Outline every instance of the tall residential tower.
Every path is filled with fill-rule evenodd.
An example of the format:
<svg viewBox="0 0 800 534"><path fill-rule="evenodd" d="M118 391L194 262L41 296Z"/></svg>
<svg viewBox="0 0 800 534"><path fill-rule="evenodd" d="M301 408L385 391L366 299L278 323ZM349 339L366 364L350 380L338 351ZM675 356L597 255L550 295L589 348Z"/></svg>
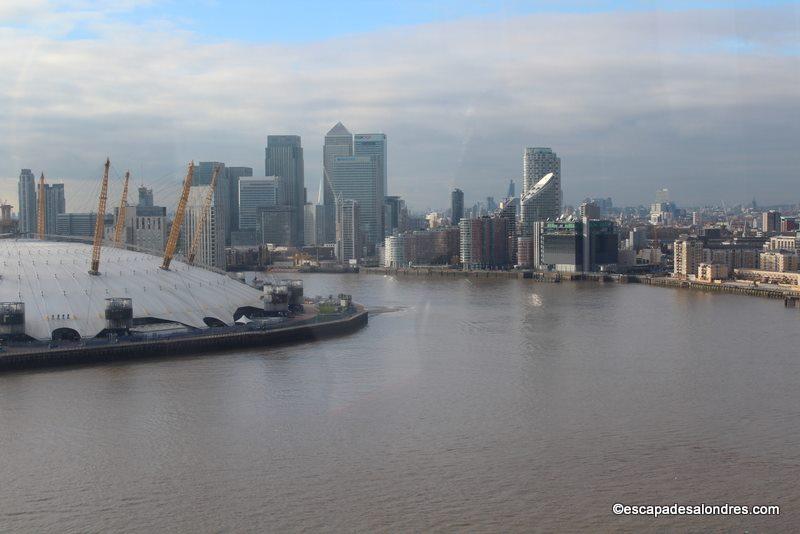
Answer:
<svg viewBox="0 0 800 534"><path fill-rule="evenodd" d="M19 232L24 234L36 232L37 218L36 184L34 175L30 169L22 169L20 174L18 187L19 201Z"/></svg>

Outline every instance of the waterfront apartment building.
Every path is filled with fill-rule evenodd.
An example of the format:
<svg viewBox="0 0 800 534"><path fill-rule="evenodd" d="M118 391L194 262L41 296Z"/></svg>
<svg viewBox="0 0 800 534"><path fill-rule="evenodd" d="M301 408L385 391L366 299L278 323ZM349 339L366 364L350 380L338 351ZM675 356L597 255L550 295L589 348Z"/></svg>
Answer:
<svg viewBox="0 0 800 534"><path fill-rule="evenodd" d="M759 269L764 271L783 272L794 272L799 271L798 254L794 252L769 251L761 253L759 259Z"/></svg>
<svg viewBox="0 0 800 534"><path fill-rule="evenodd" d="M459 224L460 234L459 244L461 265L465 269L501 268L509 265L508 242L508 222L507 218L485 216L480 218L468 219L462 219Z"/></svg>
<svg viewBox="0 0 800 534"><path fill-rule="evenodd" d="M358 202L352 199L343 199L336 202L336 229L335 250L336 258L341 262L347 262L351 260L357 260L363 258L363 237L361 232L360 211L360 207Z"/></svg>
<svg viewBox="0 0 800 534"><path fill-rule="evenodd" d="M259 214L259 208L284 204L286 197L285 181L281 178L276 176L264 176L262 177L240 177L238 181L238 210L239 216L238 227L240 231L255 230L259 229L261 222Z"/></svg>
<svg viewBox="0 0 800 534"><path fill-rule="evenodd" d="M554 206L549 207L547 211L554 211L556 217L560 214L562 203L561 178L561 161L557 154L550 148L546 147L529 147L525 149L523 164L523 195L528 193L542 178L551 173L553 174L552 183L554 194L550 199Z"/></svg>
<svg viewBox="0 0 800 534"><path fill-rule="evenodd" d="M405 245L406 235L404 234L399 234L386 237L384 247L384 267L394 268L405 267L407 264L405 253L406 243Z"/></svg>
<svg viewBox="0 0 800 534"><path fill-rule="evenodd" d="M36 232L37 228L37 193L35 177L30 169L22 169L20 173L18 186L19 210L19 232L23 234Z"/></svg>
<svg viewBox="0 0 800 534"><path fill-rule="evenodd" d="M200 238L196 252L195 263L225 270L225 247L226 221L224 208L216 195L217 187L213 193L211 205L204 218L202 215L206 197L210 188L210 184L192 186L190 190L183 227L181 232L183 243L183 253L187 254L191 245L197 225L202 221Z"/></svg>
<svg viewBox="0 0 800 534"><path fill-rule="evenodd" d="M727 265L714 263L700 263L698 267L697 278L702 281L710 283L719 280L724 280L728 278L730 270Z"/></svg>
<svg viewBox="0 0 800 534"><path fill-rule="evenodd" d="M681 277L686 277L696 274L700 263L703 261L703 243L696 238L683 236L674 242L674 275Z"/></svg>
<svg viewBox="0 0 800 534"><path fill-rule="evenodd" d="M460 229L453 227L442 227L431 230L423 231L415 231L405 234L405 260L418 265L445 265L457 263L460 252Z"/></svg>
<svg viewBox="0 0 800 534"><path fill-rule="evenodd" d="M325 136L323 148L323 203L325 207L325 242L330 243L335 241L337 197L333 189L331 176L335 158L353 156L353 136L342 123L338 122ZM342 196L338 198L346 198Z"/></svg>
<svg viewBox="0 0 800 534"><path fill-rule="evenodd" d="M305 213L304 207L306 199L305 190L303 150L300 135L269 135L267 139L267 146L265 150L265 176L279 176L284 180L286 191L286 204L292 207L291 232L290 244L297 247L303 246L304 240L304 226L303 221Z"/></svg>
<svg viewBox="0 0 800 534"><path fill-rule="evenodd" d="M461 220L464 216L464 194L461 189L455 188L451 193L451 224L454 226L458 226Z"/></svg>
<svg viewBox="0 0 800 534"><path fill-rule="evenodd" d="M557 219L560 213L560 184L556 181L554 173L548 173L527 190L520 199L520 225L521 235L528 236L532 234L534 222L539 221L553 220Z"/></svg>
<svg viewBox="0 0 800 534"><path fill-rule="evenodd" d="M541 223L540 246L541 250L540 263L552 270L564 272L590 272L615 270L619 261L618 236L614 222L609 220L585 219L578 221L571 218Z"/></svg>

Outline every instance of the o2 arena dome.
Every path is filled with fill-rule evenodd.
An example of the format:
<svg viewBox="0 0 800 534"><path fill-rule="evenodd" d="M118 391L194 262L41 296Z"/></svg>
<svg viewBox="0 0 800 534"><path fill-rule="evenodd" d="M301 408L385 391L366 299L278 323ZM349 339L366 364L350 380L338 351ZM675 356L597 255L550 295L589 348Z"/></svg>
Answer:
<svg viewBox="0 0 800 534"><path fill-rule="evenodd" d="M136 324L172 322L192 328L203 328L233 324L235 319L253 308L263 310L262 292L228 276L173 260L169 270L160 269L162 257L120 248L103 248L99 275L88 274L92 256L92 245L84 243L2 239L0 243L0 311L3 329L17 328L16 333L41 340L59 338L91 338L103 333L107 328L108 322L118 316L131 320Z"/></svg>

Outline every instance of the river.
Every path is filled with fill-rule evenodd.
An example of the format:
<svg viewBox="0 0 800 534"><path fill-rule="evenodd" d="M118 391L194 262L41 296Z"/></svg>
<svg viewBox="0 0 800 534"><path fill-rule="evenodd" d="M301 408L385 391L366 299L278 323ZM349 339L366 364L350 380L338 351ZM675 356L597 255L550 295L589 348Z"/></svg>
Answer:
<svg viewBox="0 0 800 534"><path fill-rule="evenodd" d="M524 280L495 280L400 278L376 275L304 275L306 295L346 292L373 310L368 327L349 336L292 346L0 375L0 531L30 532L145 531L495 531L790 530L800 522L800 413L800 312L773 300L634 285L580 283L542 284ZM613 515L614 503L780 505L780 516L636 517Z"/></svg>

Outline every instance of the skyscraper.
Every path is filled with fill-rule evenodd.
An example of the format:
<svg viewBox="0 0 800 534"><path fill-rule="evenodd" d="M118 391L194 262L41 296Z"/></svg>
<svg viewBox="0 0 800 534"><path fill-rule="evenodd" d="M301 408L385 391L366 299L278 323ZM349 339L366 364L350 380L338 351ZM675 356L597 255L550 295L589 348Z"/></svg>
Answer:
<svg viewBox="0 0 800 534"><path fill-rule="evenodd" d="M554 173L548 173L531 187L526 189L520 200L520 212L521 236L532 236L533 223L537 221L554 220L560 215L560 204L558 200L560 192Z"/></svg>
<svg viewBox="0 0 800 534"><path fill-rule="evenodd" d="M304 227L303 223L305 198L304 166L303 153L300 136L294 135L270 135L267 139L267 146L265 150L265 176L278 176L284 179L286 185L287 205L292 206L291 221L291 244L298 247L302 246L304 242Z"/></svg>
<svg viewBox="0 0 800 534"><path fill-rule="evenodd" d="M456 187L451 193L451 224L455 226L459 225L460 220L464 217L464 192Z"/></svg>
<svg viewBox="0 0 800 534"><path fill-rule="evenodd" d="M527 194L546 174L553 173L552 186L555 190L556 195L553 199L555 206L548 210L560 214L563 201L561 186L561 160L552 149L544 147L530 147L525 150L524 156L523 169L524 175L523 194Z"/></svg>
<svg viewBox="0 0 800 534"><path fill-rule="evenodd" d="M45 233L51 235L55 235L57 230L57 215L65 213L65 201L64 184L45 184Z"/></svg>
<svg viewBox="0 0 800 534"><path fill-rule="evenodd" d="M379 181L382 187L382 196L388 195L388 181L387 174L388 170L387 161L387 142L386 135L381 133L374 133L372 134L355 134L354 139L354 156L372 156L378 159L377 169L379 174Z"/></svg>
<svg viewBox="0 0 800 534"><path fill-rule="evenodd" d="M353 156L353 136L340 121L326 134L323 149L323 203L325 207L325 241L329 243L335 241L336 200L335 193L331 187L331 181L330 177L335 157Z"/></svg>
<svg viewBox="0 0 800 534"><path fill-rule="evenodd" d="M260 230L260 223L259 208L280 205L284 204L286 199L285 179L274 176L267 177L239 177L239 189L238 193L239 215L238 230Z"/></svg>
<svg viewBox="0 0 800 534"><path fill-rule="evenodd" d="M363 242L368 248L368 254L371 254L375 245L383 242L384 227L383 229L384 199L380 191L382 187L379 181L376 169L378 162L375 158L362 156L335 157L329 175L331 185L338 199L349 199L357 202L359 209L359 217Z"/></svg>
<svg viewBox="0 0 800 534"><path fill-rule="evenodd" d="M18 188L19 202L19 232L24 234L36 232L37 220L37 211L36 188L35 177L30 169L22 169L20 173Z"/></svg>

